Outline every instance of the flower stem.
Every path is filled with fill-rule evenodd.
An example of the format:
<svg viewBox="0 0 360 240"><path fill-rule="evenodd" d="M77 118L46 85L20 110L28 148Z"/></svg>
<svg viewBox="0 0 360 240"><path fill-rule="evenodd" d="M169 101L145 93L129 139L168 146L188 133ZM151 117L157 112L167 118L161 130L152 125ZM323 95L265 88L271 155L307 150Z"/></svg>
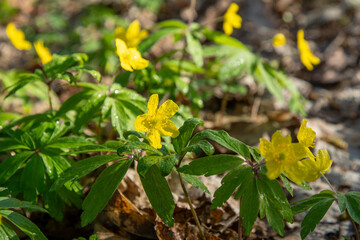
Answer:
<svg viewBox="0 0 360 240"><path fill-rule="evenodd" d="M53 115L53 109L51 97L51 82L49 82L48 84L47 82L48 90L48 96L49 106L50 114Z"/></svg>
<svg viewBox="0 0 360 240"><path fill-rule="evenodd" d="M356 240L360 240L360 238L359 231L358 231L356 223L354 221L350 215L347 209L346 208L346 213L348 216L352 223L352 225L354 229L355 234L355 238ZM334 188L325 176L325 175L321 173L322 176L330 187L335 194L336 194L336 190Z"/></svg>
<svg viewBox="0 0 360 240"><path fill-rule="evenodd" d="M192 214L199 231L200 235L203 240L205 240L205 237L203 231L202 231L200 223L197 215L192 205L192 203L189 196L187 191L183 182L183 180L182 176L180 172L178 172L178 174L180 182L182 188L186 199L190 207L191 211Z"/></svg>
<svg viewBox="0 0 360 240"><path fill-rule="evenodd" d="M239 199L239 215L238 230L238 234L239 240L243 240L242 231L243 233L242 229L243 231L243 226L242 217L240 215L241 203L241 199Z"/></svg>

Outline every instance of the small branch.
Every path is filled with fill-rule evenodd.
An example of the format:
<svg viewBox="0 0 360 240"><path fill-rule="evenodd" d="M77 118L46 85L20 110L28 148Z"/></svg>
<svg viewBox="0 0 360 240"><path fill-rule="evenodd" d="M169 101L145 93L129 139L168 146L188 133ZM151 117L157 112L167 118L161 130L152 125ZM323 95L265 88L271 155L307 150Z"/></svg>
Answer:
<svg viewBox="0 0 360 240"><path fill-rule="evenodd" d="M192 214L198 228L200 235L203 240L205 240L205 237L203 231L202 231L200 223L197 215L192 205L192 203L189 196L187 191L183 182L183 179L180 172L178 172L178 174L180 182L182 188L186 199L190 207L191 211Z"/></svg>
<svg viewBox="0 0 360 240"><path fill-rule="evenodd" d="M349 217L352 223L352 225L354 229L355 234L355 238L356 240L360 240L360 237L358 229L356 224L349 214L348 210L346 208L346 213Z"/></svg>
<svg viewBox="0 0 360 240"><path fill-rule="evenodd" d="M243 240L242 232L243 228L243 224L242 219L240 215L241 203L241 199L239 199L239 214L238 229L238 234L239 240Z"/></svg>
<svg viewBox="0 0 360 240"><path fill-rule="evenodd" d="M327 183L333 192L336 194L337 192L328 180L322 172L321 175L323 178Z"/></svg>

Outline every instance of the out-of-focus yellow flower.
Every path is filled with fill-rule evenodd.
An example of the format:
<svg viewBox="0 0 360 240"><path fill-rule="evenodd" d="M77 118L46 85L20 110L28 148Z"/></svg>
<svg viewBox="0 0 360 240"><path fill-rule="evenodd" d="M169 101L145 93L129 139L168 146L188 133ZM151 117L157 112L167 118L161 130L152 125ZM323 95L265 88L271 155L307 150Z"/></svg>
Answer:
<svg viewBox="0 0 360 240"><path fill-rule="evenodd" d="M159 99L157 94L152 94L148 102L147 109L147 113L142 115L138 116L135 121L135 129L138 131L144 131L149 133L147 137L151 146L158 149L162 148L161 141L161 136L170 136L175 138L180 134L173 122L168 119L174 115L178 110L179 108L177 104L171 100L166 101L158 108Z"/></svg>
<svg viewBox="0 0 360 240"><path fill-rule="evenodd" d="M53 58L50 51L46 46L45 48L43 41L39 40L34 43L34 47L43 65L51 61L52 61Z"/></svg>
<svg viewBox="0 0 360 240"><path fill-rule="evenodd" d="M301 61L308 70L311 71L313 70L313 65L317 65L320 63L320 59L315 56L314 56L309 47L307 42L304 38L304 32L301 28L297 33L297 41L298 47L300 54Z"/></svg>
<svg viewBox="0 0 360 240"><path fill-rule="evenodd" d="M280 131L277 131L273 134L270 142L265 139L260 138L260 144L259 149L262 155L264 156L268 172L267 173L267 177L270 179L276 179L282 172L286 172L288 168L297 162L305 157L307 153L305 148L302 144L298 143L291 143L291 136L289 135L285 137L281 135Z"/></svg>
<svg viewBox="0 0 360 240"><path fill-rule="evenodd" d="M149 64L149 61L141 57L141 55L139 51L135 48L128 48L123 40L119 39L116 39L116 43L117 53L120 59L121 67L128 71L139 70L146 68Z"/></svg>
<svg viewBox="0 0 360 240"><path fill-rule="evenodd" d="M25 35L23 31L17 29L13 23L9 23L8 25L7 23L6 31L8 36L12 43L17 49L22 50L28 50L31 48L31 44L29 41L25 40Z"/></svg>
<svg viewBox="0 0 360 240"><path fill-rule="evenodd" d="M233 28L241 28L242 19L241 16L237 14L239 7L236 3L232 3L228 9L227 10L224 16L223 28L226 35L231 35L233 31Z"/></svg>
<svg viewBox="0 0 360 240"><path fill-rule="evenodd" d="M313 129L309 128L306 127L307 121L308 120L303 120L298 133L297 137L298 141L307 147L312 147L312 149L315 145L315 141L316 133Z"/></svg>
<svg viewBox="0 0 360 240"><path fill-rule="evenodd" d="M148 36L148 32L145 30L140 30L141 28L140 23L138 20L134 20L129 26L127 30L121 27L117 27L115 30L115 38L118 38L124 41L129 48L136 48L140 42Z"/></svg>
<svg viewBox="0 0 360 240"><path fill-rule="evenodd" d="M274 47L278 47L283 45L286 44L286 37L283 35L285 34L280 33L276 34L273 38L272 44Z"/></svg>

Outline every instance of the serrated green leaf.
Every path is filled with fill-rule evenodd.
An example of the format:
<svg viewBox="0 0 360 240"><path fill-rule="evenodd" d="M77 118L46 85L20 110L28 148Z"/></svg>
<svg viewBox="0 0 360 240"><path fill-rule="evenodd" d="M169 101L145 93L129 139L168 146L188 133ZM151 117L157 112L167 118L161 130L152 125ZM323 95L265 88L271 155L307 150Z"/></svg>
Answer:
<svg viewBox="0 0 360 240"><path fill-rule="evenodd" d="M189 165L186 165L179 168L178 171L181 172L192 175L202 175L209 176L219 174L236 167L242 164L244 160L234 155L220 154L219 155L215 155L198 158L189 163Z"/></svg>
<svg viewBox="0 0 360 240"><path fill-rule="evenodd" d="M34 198L27 198L25 197L24 199L32 202L36 202L36 198L37 196L36 191L40 192L38 193L43 193L45 190L45 177L44 166L42 160L42 158L37 154L33 154L30 158L23 170L22 172L21 179L21 187L24 191L28 191L33 192L34 196Z"/></svg>
<svg viewBox="0 0 360 240"><path fill-rule="evenodd" d="M189 144L193 144L203 139L207 138L212 140L227 148L244 157L247 159L250 159L249 147L240 141L230 136L227 132L223 131L217 131L208 129L200 132L196 134L195 135L191 140Z"/></svg>
<svg viewBox="0 0 360 240"><path fill-rule="evenodd" d="M256 184L256 182L253 177L247 184L245 187L246 189L241 199L240 214L240 215L243 219L243 225L245 229L247 235L249 236L253 225L257 217L259 209L259 196Z"/></svg>
<svg viewBox="0 0 360 240"><path fill-rule="evenodd" d="M213 154L215 150L214 148L208 141L204 140L200 140L199 142L192 144L186 147L184 150L185 154L187 152L193 152L197 155L201 154L200 153L200 149L203 150L206 155L211 155Z"/></svg>
<svg viewBox="0 0 360 240"><path fill-rule="evenodd" d="M128 149L137 149L141 150L150 151L154 154L156 154L162 156L163 154L162 152L148 144L143 142L127 142L124 146Z"/></svg>
<svg viewBox="0 0 360 240"><path fill-rule="evenodd" d="M284 225L283 218L282 214L278 211L276 206L272 200L267 198L263 198L262 201L264 202L264 206L267 219L269 223L273 228L280 236L284 236Z"/></svg>
<svg viewBox="0 0 360 240"><path fill-rule="evenodd" d="M29 150L29 148L23 144L19 142L9 138L2 138L2 141L0 141L0 152L2 152L12 150L12 151L18 149L25 149Z"/></svg>
<svg viewBox="0 0 360 240"><path fill-rule="evenodd" d="M295 205L294 204L291 208L294 216L295 215L305 211L316 204L320 201L326 200L329 199L335 199L333 195L331 194L326 193L322 194L321 193L312 196L308 198L302 199L296 202L295 202L291 204L300 203Z"/></svg>
<svg viewBox="0 0 360 240"><path fill-rule="evenodd" d="M101 74L100 72L96 70L91 67L87 66L76 66L71 68L68 70L84 71L88 72L91 75L99 82L101 81Z"/></svg>
<svg viewBox="0 0 360 240"><path fill-rule="evenodd" d="M288 192L289 192L292 197L293 195L293 189L290 183L286 177L282 174L281 173L280 178Z"/></svg>
<svg viewBox="0 0 360 240"><path fill-rule="evenodd" d="M230 171L221 181L222 185L216 190L214 194L214 198L212 204L210 208L211 210L216 208L222 206L223 203L226 202L233 193L238 186L245 180L250 173L251 172L251 168L250 167L240 166Z"/></svg>
<svg viewBox="0 0 360 240"><path fill-rule="evenodd" d="M149 168L153 165L156 164L159 168L163 176L165 176L169 175L177 161L177 159L173 153L172 155L160 156L148 156L142 157L140 158L138 163L137 170L139 174L140 175L144 177Z"/></svg>
<svg viewBox="0 0 360 240"><path fill-rule="evenodd" d="M13 156L6 158L0 165L0 184L2 184L6 182L21 166L25 161L31 157L34 153L29 151L24 151Z"/></svg>
<svg viewBox="0 0 360 240"><path fill-rule="evenodd" d="M50 191L51 191L55 190L59 188L64 184L69 181L80 178L82 177L106 163L117 160L120 158L117 154L111 154L109 155L100 155L88 158L74 163L71 168L70 168L65 171L64 171L51 188Z"/></svg>
<svg viewBox="0 0 360 240"><path fill-rule="evenodd" d="M338 204L340 211L341 212L343 213L346 209L346 199L345 194L338 192L337 193Z"/></svg>
<svg viewBox="0 0 360 240"><path fill-rule="evenodd" d="M173 215L175 205L171 191L166 180L162 175L160 170L156 165L152 165L148 170L144 178L140 175L141 181L143 185L145 191L152 206L158 215L164 222L166 224L172 227L174 222Z"/></svg>
<svg viewBox="0 0 360 240"><path fill-rule="evenodd" d="M102 211L115 191L125 175L133 160L124 160L115 163L110 166L103 171L99 176L96 181L93 185L89 193L86 197L83 203L82 207L84 211L81 216L81 225L84 227L95 219L99 212Z"/></svg>
<svg viewBox="0 0 360 240"><path fill-rule="evenodd" d="M10 130L6 130L6 133L10 136L15 140L31 149L35 149L36 147L35 141L33 140L32 136L29 135L29 133L24 131L20 129L16 129L15 131Z"/></svg>
<svg viewBox="0 0 360 240"><path fill-rule="evenodd" d="M47 145L47 147L58 148L74 148L83 146L87 146L91 144L92 144L92 142L82 137L74 136L68 136L70 137L65 137L59 138L51 143Z"/></svg>
<svg viewBox="0 0 360 240"><path fill-rule="evenodd" d="M88 89L74 94L70 97L61 105L60 109L56 112L56 116L54 117L60 117L67 113L67 112L71 110L75 110L76 107L81 101L85 99L89 99L95 92L94 90L88 90Z"/></svg>
<svg viewBox="0 0 360 240"><path fill-rule="evenodd" d="M188 31L186 32L187 50L191 56L192 56L193 60L198 67L202 67L203 65L203 54L202 47L200 41L195 38L192 34L192 33Z"/></svg>
<svg viewBox="0 0 360 240"><path fill-rule="evenodd" d="M111 109L111 120L112 124L115 128L121 137L122 135L123 137L123 131L127 130L127 119L124 107L121 102L117 101L113 101Z"/></svg>
<svg viewBox="0 0 360 240"><path fill-rule="evenodd" d="M5 99L14 94L20 89L27 85L28 84L34 81L41 81L42 79L37 74L27 73L20 73L22 74L18 74L16 83L4 89L4 91L10 90L8 94L6 95Z"/></svg>
<svg viewBox="0 0 360 240"><path fill-rule="evenodd" d="M57 74L62 74L67 71L71 68L77 66L83 66L84 61L87 60L87 56L84 54L61 55L53 54L53 60L45 64L43 69L46 74L48 78L54 80Z"/></svg>
<svg viewBox="0 0 360 240"><path fill-rule="evenodd" d="M210 194L209 190L208 189L202 181L197 177L193 175L190 175L183 173L181 174L183 179L190 184L195 187L202 190L203 191L209 194Z"/></svg>
<svg viewBox="0 0 360 240"><path fill-rule="evenodd" d="M347 209L351 218L357 223L360 224L360 193L358 192L349 192L345 194L346 199L346 203Z"/></svg>
<svg viewBox="0 0 360 240"><path fill-rule="evenodd" d="M92 120L92 118L96 112L100 110L100 106L102 105L106 97L105 93L100 92L96 92L88 99L87 103L83 106L79 112L75 121L74 126L73 132L78 132L80 129L82 127L87 123Z"/></svg>
<svg viewBox="0 0 360 240"><path fill-rule="evenodd" d="M320 221L326 213L332 204L335 199L335 198L330 199L328 198L329 199L324 199L316 203L309 211L302 222L301 226L301 230L300 234L302 239L305 239L308 234L314 230L316 226Z"/></svg>
<svg viewBox="0 0 360 240"><path fill-rule="evenodd" d="M0 214L5 218L11 222L33 240L47 240L47 239L35 224L30 221L30 220L18 213L8 210L0 210Z"/></svg>
<svg viewBox="0 0 360 240"><path fill-rule="evenodd" d="M200 119L194 118L189 118L191 119L187 119L179 129L179 136L173 140L173 142L174 148L177 154L181 155L183 149L187 146L195 128L199 125L203 125L203 123Z"/></svg>
<svg viewBox="0 0 360 240"><path fill-rule="evenodd" d="M241 198L245 193L247 189L248 185L252 183L254 176L254 174L251 170L250 174L246 174L248 175L246 176L244 181L243 182L240 186L235 193L234 198L237 199Z"/></svg>

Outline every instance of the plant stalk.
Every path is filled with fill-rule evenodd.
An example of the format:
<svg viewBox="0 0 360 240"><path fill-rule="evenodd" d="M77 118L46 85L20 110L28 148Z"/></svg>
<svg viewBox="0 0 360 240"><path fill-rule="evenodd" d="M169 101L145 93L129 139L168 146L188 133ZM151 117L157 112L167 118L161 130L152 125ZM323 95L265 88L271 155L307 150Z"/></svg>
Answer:
<svg viewBox="0 0 360 240"><path fill-rule="evenodd" d="M205 240L205 237L203 231L202 231L200 223L197 215L194 209L191 201L187 191L183 182L183 180L182 176L180 172L178 172L178 174L180 182L182 188L186 199L190 207L191 211L192 214L194 219L197 226L202 239Z"/></svg>
<svg viewBox="0 0 360 240"><path fill-rule="evenodd" d="M241 199L239 199L239 214L238 229L238 234L239 240L243 240L242 231L243 233L242 229L243 231L243 224L242 219L240 215L241 203Z"/></svg>
<svg viewBox="0 0 360 240"><path fill-rule="evenodd" d="M51 82L50 82L47 84L48 88L48 96L49 106L50 114L53 115L53 107L51 97Z"/></svg>

